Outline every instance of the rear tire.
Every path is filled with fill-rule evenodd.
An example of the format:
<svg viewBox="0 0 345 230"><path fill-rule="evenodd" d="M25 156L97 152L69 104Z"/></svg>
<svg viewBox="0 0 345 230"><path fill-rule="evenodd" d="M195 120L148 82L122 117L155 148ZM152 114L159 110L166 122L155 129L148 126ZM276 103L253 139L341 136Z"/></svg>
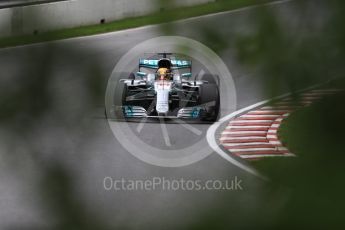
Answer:
<svg viewBox="0 0 345 230"><path fill-rule="evenodd" d="M200 86L199 91L199 104L202 105L206 104L210 104L207 108L208 110L205 117L203 117L203 120L212 121L217 121L218 117L219 117L220 105L220 98L219 89L217 85L215 84L204 84Z"/></svg>

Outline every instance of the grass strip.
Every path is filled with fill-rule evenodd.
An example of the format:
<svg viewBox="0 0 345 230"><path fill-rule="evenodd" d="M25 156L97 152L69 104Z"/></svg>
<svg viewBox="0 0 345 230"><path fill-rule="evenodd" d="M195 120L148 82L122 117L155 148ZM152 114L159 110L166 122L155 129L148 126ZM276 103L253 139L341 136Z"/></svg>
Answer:
<svg viewBox="0 0 345 230"><path fill-rule="evenodd" d="M219 0L217 1L195 6L185 7L178 7L171 11L162 10L146 16L134 17L101 24L85 26L74 28L51 31L39 33L39 31L32 32L33 34L0 38L0 48L22 45L42 42L58 40L76 37L92 35L116 31L148 25L153 25L170 22L183 19L205 15L213 13L228 11L249 6L267 3L275 0Z"/></svg>

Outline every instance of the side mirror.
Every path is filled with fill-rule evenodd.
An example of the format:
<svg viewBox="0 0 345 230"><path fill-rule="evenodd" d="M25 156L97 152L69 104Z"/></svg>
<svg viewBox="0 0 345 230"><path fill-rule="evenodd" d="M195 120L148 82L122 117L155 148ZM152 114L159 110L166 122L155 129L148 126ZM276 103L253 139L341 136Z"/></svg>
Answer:
<svg viewBox="0 0 345 230"><path fill-rule="evenodd" d="M149 84L153 84L155 80L155 74L151 73L147 75L147 81Z"/></svg>
<svg viewBox="0 0 345 230"><path fill-rule="evenodd" d="M192 77L192 73L184 73L180 76L183 77L188 78Z"/></svg>
<svg viewBox="0 0 345 230"><path fill-rule="evenodd" d="M176 83L181 83L181 76L179 75L174 75L173 77L173 81Z"/></svg>
<svg viewBox="0 0 345 230"><path fill-rule="evenodd" d="M137 72L137 76L141 77L145 77L147 74L144 72Z"/></svg>

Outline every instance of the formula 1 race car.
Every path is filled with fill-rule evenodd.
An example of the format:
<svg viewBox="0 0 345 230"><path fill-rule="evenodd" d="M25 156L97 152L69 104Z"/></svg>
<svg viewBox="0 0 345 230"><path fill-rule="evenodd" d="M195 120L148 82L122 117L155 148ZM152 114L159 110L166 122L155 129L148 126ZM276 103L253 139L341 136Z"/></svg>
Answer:
<svg viewBox="0 0 345 230"><path fill-rule="evenodd" d="M114 108L115 117L130 120L141 118L185 119L190 120L215 122L218 119L220 107L220 99L218 81L218 76L206 73L201 76L195 76L192 80L192 62L189 60L176 59L172 53L156 53L157 58L144 59L140 59L138 72L128 74L126 79L120 79L116 91L114 100L115 102Z"/></svg>

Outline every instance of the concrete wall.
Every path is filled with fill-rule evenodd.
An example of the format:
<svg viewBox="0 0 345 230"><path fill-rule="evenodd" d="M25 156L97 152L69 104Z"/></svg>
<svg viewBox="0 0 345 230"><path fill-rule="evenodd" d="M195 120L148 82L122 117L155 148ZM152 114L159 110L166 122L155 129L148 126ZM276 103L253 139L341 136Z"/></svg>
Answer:
<svg viewBox="0 0 345 230"><path fill-rule="evenodd" d="M12 11L9 9L0 9L0 36L10 36L11 34L11 21Z"/></svg>
<svg viewBox="0 0 345 230"><path fill-rule="evenodd" d="M107 22L124 18L144 15L159 10L160 5L157 4L158 0L72 0L68 1L49 3L44 4L10 8L6 9L0 9L0 37L4 37L14 35L27 34L31 34L35 31L39 32L67 28L71 28L86 25L99 24L102 19L105 19ZM214 1L216 0L175 0L175 4L179 6L194 5Z"/></svg>

